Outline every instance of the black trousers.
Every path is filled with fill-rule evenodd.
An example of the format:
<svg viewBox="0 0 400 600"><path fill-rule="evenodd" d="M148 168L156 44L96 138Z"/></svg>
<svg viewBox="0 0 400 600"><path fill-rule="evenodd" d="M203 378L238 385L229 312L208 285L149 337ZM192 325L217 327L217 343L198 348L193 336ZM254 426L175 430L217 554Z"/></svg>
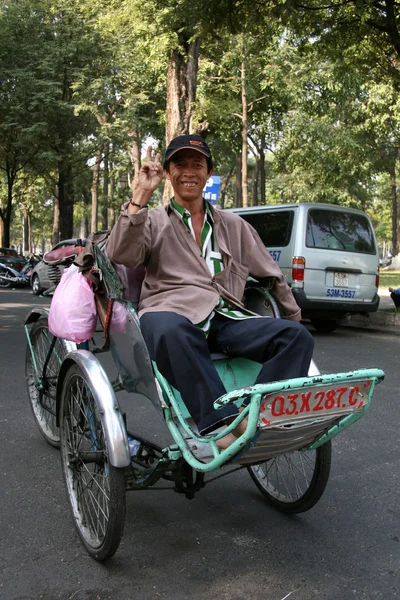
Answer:
<svg viewBox="0 0 400 600"><path fill-rule="evenodd" d="M218 427L227 419L238 414L238 409L233 403L217 410L213 409L213 402L226 391L210 357L210 352L223 352L234 357L245 357L263 365L255 383L263 383L296 377L307 376L314 345L313 337L301 324L288 320L259 317L240 320L233 320L218 314L213 317L208 339L203 331L194 325L187 318L173 312L147 312L140 318L141 329L151 357L163 375L180 393L201 434L209 433Z"/></svg>
<svg viewBox="0 0 400 600"><path fill-rule="evenodd" d="M400 307L400 294L395 294L393 291L390 295L390 296L394 303L396 308Z"/></svg>

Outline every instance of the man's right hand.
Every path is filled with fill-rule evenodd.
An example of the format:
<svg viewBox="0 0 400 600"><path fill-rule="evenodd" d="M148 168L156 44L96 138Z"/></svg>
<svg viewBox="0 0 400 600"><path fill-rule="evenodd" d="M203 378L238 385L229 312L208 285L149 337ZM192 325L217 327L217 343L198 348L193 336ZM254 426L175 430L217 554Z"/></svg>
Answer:
<svg viewBox="0 0 400 600"><path fill-rule="evenodd" d="M160 159L160 154L156 154L153 160L152 154L153 150L152 146L148 146L146 153L146 157L139 171L138 183L137 186L133 191L132 199L127 208L128 214L136 214L142 208L146 206L152 194L160 183L163 177L163 171Z"/></svg>
<svg viewBox="0 0 400 600"><path fill-rule="evenodd" d="M146 153L146 157L140 169L139 174L137 190L146 190L152 194L162 181L163 175L163 170L160 159L160 155L158 152L153 159L152 154L153 150L152 146L148 146Z"/></svg>

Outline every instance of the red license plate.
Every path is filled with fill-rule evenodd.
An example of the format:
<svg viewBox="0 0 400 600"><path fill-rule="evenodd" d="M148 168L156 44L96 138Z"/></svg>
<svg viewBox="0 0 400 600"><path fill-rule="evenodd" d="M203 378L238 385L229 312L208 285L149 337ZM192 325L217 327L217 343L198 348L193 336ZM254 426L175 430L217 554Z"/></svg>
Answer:
<svg viewBox="0 0 400 600"><path fill-rule="evenodd" d="M282 423L296 422L305 419L316 419L338 416L355 412L361 411L368 402L369 391L372 383L370 379L369 381L355 381L348 385L342 384L321 386L307 389L284 390L276 393L266 395L263 399L260 408L259 427L266 427Z"/></svg>

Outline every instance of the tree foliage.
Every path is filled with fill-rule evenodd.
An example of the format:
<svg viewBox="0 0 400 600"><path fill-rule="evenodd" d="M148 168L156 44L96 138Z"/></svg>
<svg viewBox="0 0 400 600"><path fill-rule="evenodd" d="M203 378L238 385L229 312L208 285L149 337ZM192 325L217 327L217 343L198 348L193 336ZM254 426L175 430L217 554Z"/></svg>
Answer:
<svg viewBox="0 0 400 600"><path fill-rule="evenodd" d="M381 240L398 245L400 224L397 203L400 133L399 74L400 42L397 5L393 0L372 4L363 0L327 4L321 0L289 0L280 3L239 0L149 0L145 3L135 0L12 0L0 6L0 213L4 243L20 243L22 236L21 218L31 219L31 246L39 236L49 242L112 224L127 193L124 182L134 188L143 145L152 138L162 151L172 134L198 130L209 139L223 183L224 206L247 202L326 201L357 207L382 215L377 231Z"/></svg>

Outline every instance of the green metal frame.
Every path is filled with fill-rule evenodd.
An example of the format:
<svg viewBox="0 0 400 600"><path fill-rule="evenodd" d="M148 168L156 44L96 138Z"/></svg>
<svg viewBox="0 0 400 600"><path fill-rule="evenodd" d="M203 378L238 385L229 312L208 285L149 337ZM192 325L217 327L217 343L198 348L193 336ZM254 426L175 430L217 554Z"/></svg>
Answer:
<svg viewBox="0 0 400 600"><path fill-rule="evenodd" d="M348 383L354 381L373 380L368 392L368 401L361 410L342 417L338 422L316 438L310 446L298 448L305 451L315 449L334 437L364 415L370 404L375 385L383 379L385 373L379 369L363 369L345 373L322 375L275 382L267 384L250 385L241 389L232 390L217 400L214 404L215 409L230 402L240 405L244 400L250 399L249 403L230 425L221 432L214 436L202 437L190 426L187 420L188 414L180 396L165 379L153 363L154 371L162 389L167 406L164 410L165 419L172 436L182 453L185 459L194 469L204 472L210 472L233 460L239 452L242 453L259 435L258 423L261 401L265 395L285 390L303 390L307 388L333 384ZM192 453L185 438L184 433L190 438L202 443L208 443L215 458L206 463L201 462ZM248 424L245 432L230 446L224 450L220 450L216 442L223 437L234 430L247 416ZM232 359L230 368L235 369L235 363L240 363L242 359Z"/></svg>
<svg viewBox="0 0 400 600"><path fill-rule="evenodd" d="M275 382L267 384L252 385L258 375L261 365L242 358L228 358L215 361L216 368L228 392L214 403L215 408L234 401L239 407L245 400L249 403L224 430L212 436L202 437L190 426L190 416L179 392L172 387L159 371L156 364L152 362L154 374L162 393L164 418L175 443L163 450L171 461L177 460L182 456L192 468L200 472L212 472L245 452L261 433L258 425L261 401L266 394L287 390L293 390L354 381L371 380L373 384L369 387L367 404L359 411L343 416L332 426L321 434L309 445L298 450L312 450L325 443L361 417L366 411L370 403L375 385L384 378L384 372L378 369L363 369L346 373L315 376ZM110 261L99 247L95 246L95 264L101 273L108 297L124 302L129 312L139 325L138 316L132 304L124 298L122 285ZM246 431L227 449L222 450L217 446L217 441L235 429L245 418L249 419ZM187 442L187 438L208 444L214 457L207 462L202 462L194 456ZM277 312L277 306L268 291L268 287L263 286L263 292L267 300L272 303Z"/></svg>

